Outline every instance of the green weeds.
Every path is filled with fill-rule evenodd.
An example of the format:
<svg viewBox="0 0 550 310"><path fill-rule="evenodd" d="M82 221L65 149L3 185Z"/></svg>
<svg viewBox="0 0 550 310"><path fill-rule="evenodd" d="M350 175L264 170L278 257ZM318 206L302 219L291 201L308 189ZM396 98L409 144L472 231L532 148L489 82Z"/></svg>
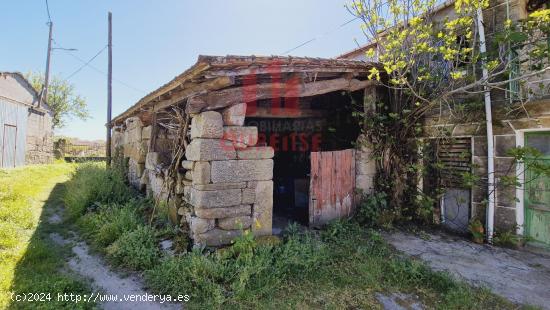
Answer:
<svg viewBox="0 0 550 310"><path fill-rule="evenodd" d="M63 163L30 166L8 170L0 170L0 309L58 309L62 308L73 309L90 309L94 304L78 304L57 300L57 293L85 294L90 291L83 281L63 271L65 262L64 258L66 249L53 243L49 237L50 232L57 230L57 226L48 222L48 217L59 207L63 193L62 183L67 180L74 169L74 165ZM51 299L41 302L14 302L11 298L13 294L35 293L44 293Z"/></svg>
<svg viewBox="0 0 550 310"><path fill-rule="evenodd" d="M136 229L141 222L137 212L137 207L132 203L128 203L123 205L117 204L110 204L98 206L95 212L89 212L77 221L84 237L91 241L92 245L97 249L102 249L116 241L123 233Z"/></svg>
<svg viewBox="0 0 550 310"><path fill-rule="evenodd" d="M261 242L246 231L232 246L214 251L197 248L171 256L163 254L158 247L159 239L173 234L173 229L163 221L154 221L150 227L148 217L152 211L152 204L126 187L120 175L97 166L80 167L68 187L80 192L65 198L67 206L72 211L83 234L93 246L104 253L115 265L143 272L148 286L155 293L175 295L187 294L192 297L185 307L207 309L231 308L240 309L260 308L305 309L330 308L367 308L380 307L374 295L378 292L403 292L418 295L427 307L446 309L497 308L515 308L511 304L485 290L472 288L455 280L447 274L433 271L421 262L402 256L387 245L379 233L354 221L336 221L320 231L299 232L298 228L291 225L281 242ZM375 197L363 208L362 222L383 224L376 208L385 202L384 197Z"/></svg>
<svg viewBox="0 0 550 310"><path fill-rule="evenodd" d="M115 265L129 268L135 270L145 270L153 267L160 257L160 253L155 235L155 231L148 226L140 225L136 228L125 232L113 243L107 248L107 257L111 259Z"/></svg>
<svg viewBox="0 0 550 310"><path fill-rule="evenodd" d="M120 173L115 170L106 170L103 163L97 163L93 164L82 164L77 168L74 176L67 185L67 192L64 198L65 205L67 209L67 214L68 220L73 220L85 214L88 208L93 208L95 205L104 203L115 204L121 204L127 202L137 194L126 185Z"/></svg>

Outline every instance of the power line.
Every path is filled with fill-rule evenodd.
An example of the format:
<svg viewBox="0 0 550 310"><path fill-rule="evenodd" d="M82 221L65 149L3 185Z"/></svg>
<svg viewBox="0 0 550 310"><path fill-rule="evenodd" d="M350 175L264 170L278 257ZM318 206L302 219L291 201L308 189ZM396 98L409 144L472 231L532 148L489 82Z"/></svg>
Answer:
<svg viewBox="0 0 550 310"><path fill-rule="evenodd" d="M49 23L52 23L50 12L49 7L48 0L45 0L47 13L48 17Z"/></svg>
<svg viewBox="0 0 550 310"><path fill-rule="evenodd" d="M53 43L57 46L59 47L66 53L80 62L86 65L83 66L92 69L98 73L103 75L107 75L106 71L101 70L79 57L69 51L69 50L65 49L61 46L53 39ZM140 93L144 94L148 93L127 83L121 80L113 78L113 82L114 81L128 88Z"/></svg>
<svg viewBox="0 0 550 310"><path fill-rule="evenodd" d="M68 80L78 73L79 72L85 67L87 66L97 57L107 48L107 45L102 48L102 49L86 62L72 73L67 77L64 79Z"/></svg>
<svg viewBox="0 0 550 310"><path fill-rule="evenodd" d="M305 43L302 43L295 47L283 53L282 55L285 55L290 53L297 49L306 45L316 40L318 38L313 38L309 40L304 42Z"/></svg>
<svg viewBox="0 0 550 310"><path fill-rule="evenodd" d="M57 49L63 50L63 51L83 64L83 65L70 74L66 79L67 81L81 71L84 67L88 67L92 69L98 73L103 75L107 75L107 73L90 64L91 62L101 54L108 46L105 46L91 58L87 61L84 60L72 53L73 49L68 49L63 47L54 40L51 36L51 30L52 22L51 17L48 0L45 0L47 16L48 16L48 23L47 23L50 27L50 41L48 42L52 42L58 47ZM112 78L112 80L130 89L143 94L148 93L120 80ZM50 46L48 49L50 50Z"/></svg>
<svg viewBox="0 0 550 310"><path fill-rule="evenodd" d="M332 29L327 31L324 33L306 41L282 53L282 55L286 55L292 52L297 49L302 47L318 39L320 39L324 37L329 34L333 33L334 31L338 30L343 27L360 18L358 17L354 17L353 19L349 20L338 26Z"/></svg>
<svg viewBox="0 0 550 310"><path fill-rule="evenodd" d="M143 94L147 94L147 92L140 89L134 87L118 79L115 79L113 76L113 81L114 81L124 86L137 92L139 92Z"/></svg>
<svg viewBox="0 0 550 310"><path fill-rule="evenodd" d="M288 54L291 52L312 42L334 32L358 19L360 19L360 15L355 17L324 33L304 42L281 54L284 55ZM383 6L388 5L388 1L386 1L376 6L376 10L382 7ZM360 47L360 46L356 39L354 39L355 43Z"/></svg>

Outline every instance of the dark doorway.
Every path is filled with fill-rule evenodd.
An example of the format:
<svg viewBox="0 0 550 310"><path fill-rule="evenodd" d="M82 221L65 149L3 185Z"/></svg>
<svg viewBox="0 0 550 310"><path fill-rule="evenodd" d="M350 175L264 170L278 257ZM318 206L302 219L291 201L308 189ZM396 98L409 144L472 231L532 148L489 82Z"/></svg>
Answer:
<svg viewBox="0 0 550 310"><path fill-rule="evenodd" d="M273 108L273 101L269 100L257 102L257 106L247 109L246 126L258 126L259 137L258 144L271 146L275 149L273 178L274 184L274 219L282 223L285 219L307 225L309 220L308 208L309 204L310 178L310 160L311 152L342 150L352 148L360 132L358 121L353 112L362 109L363 95L362 90L354 93L336 92L309 98L299 98L297 105L296 98L282 98L277 101L277 106ZM293 109L285 109L285 101L293 100Z"/></svg>

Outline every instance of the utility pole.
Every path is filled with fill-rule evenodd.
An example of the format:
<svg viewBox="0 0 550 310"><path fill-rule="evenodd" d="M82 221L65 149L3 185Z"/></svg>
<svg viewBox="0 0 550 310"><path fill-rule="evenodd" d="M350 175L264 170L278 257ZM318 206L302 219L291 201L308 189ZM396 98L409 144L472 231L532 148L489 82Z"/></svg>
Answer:
<svg viewBox="0 0 550 310"><path fill-rule="evenodd" d="M107 122L106 126L107 128L106 147L107 167L110 167L111 163L111 129L112 107L112 14L110 11L108 14L108 70L107 93Z"/></svg>
<svg viewBox="0 0 550 310"><path fill-rule="evenodd" d="M495 191L495 183L494 148L492 118L492 113L490 89L487 85L488 81L488 70L486 65L487 61L486 50L486 42L482 8L477 8L477 22L479 34L479 40L482 68L482 75L484 86L484 98L486 118L487 144L487 153L488 163L487 167L488 179L488 201L486 215L486 235L488 243L492 244L493 240L494 226L495 202L496 198Z"/></svg>
<svg viewBox="0 0 550 310"><path fill-rule="evenodd" d="M46 63L45 78L43 87L38 103L38 108L40 108L42 104L43 101L47 100L48 89L49 85L49 81L50 61L51 53L52 49L51 45L52 41L52 36L53 24L50 20L49 25L49 36L48 43L47 58Z"/></svg>

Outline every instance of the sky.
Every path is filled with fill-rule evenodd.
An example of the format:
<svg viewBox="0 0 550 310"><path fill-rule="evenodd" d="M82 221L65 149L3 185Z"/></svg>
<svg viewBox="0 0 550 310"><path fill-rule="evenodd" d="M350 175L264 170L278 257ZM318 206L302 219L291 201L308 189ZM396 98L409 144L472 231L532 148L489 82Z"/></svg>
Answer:
<svg viewBox="0 0 550 310"><path fill-rule="evenodd" d="M148 93L163 85L195 63L199 55L281 55L309 40L313 41L290 52L292 56L334 57L356 47L366 42L357 19L343 26L354 17L344 8L345 0L161 0L157 1L147 0L48 0L53 29L54 47L74 48L78 51L53 50L51 61L51 74L63 78L71 76L69 82L73 84L77 93L86 99L92 117L88 120L69 119L64 129L56 130L56 134L92 140L105 138L107 90L107 53L106 49L87 66L73 75L75 71L107 45L107 15L110 10L113 16L113 116L120 114ZM0 32L0 71L44 72L48 39L48 15L45 0L1 0L0 11L3 28Z"/></svg>

